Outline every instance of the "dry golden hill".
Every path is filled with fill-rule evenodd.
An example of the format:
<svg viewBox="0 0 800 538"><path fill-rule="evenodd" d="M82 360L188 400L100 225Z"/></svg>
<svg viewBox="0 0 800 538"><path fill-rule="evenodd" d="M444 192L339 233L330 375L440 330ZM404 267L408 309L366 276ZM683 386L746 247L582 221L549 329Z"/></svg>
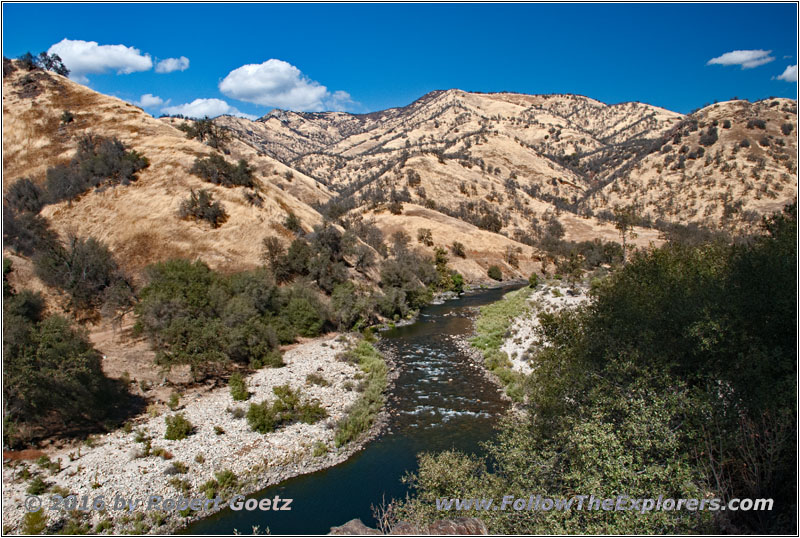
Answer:
<svg viewBox="0 0 800 538"><path fill-rule="evenodd" d="M297 214L306 230L321 222L321 215L310 205L327 202L332 194L325 186L267 156L256 156L252 149L239 143L231 144L230 161L245 156L255 169L256 185L263 199L263 207L256 207L245 201L245 188L227 188L210 184L189 172L196 158L207 156L215 151L165 122L157 120L133 105L98 93L58 75L38 70L31 72L16 69L3 78L3 153L4 193L17 178L28 177L43 183L48 167L70 161L80 137L87 133L116 138L145 156L151 163L131 185L97 189L71 201L46 206L41 212L59 234L75 233L94 237L107 243L123 266L134 272L149 263L177 256L203 260L213 267L225 269L242 269L259 264L260 239L268 234L291 235L281 225L289 212ZM225 208L230 218L220 227L213 230L208 224L178 219L177 213L181 201L187 198L191 189L209 189ZM63 125L60 118L65 110L73 112L74 121Z"/></svg>
<svg viewBox="0 0 800 538"><path fill-rule="evenodd" d="M693 114L669 131L651 149L610 173L605 184L582 201L581 208L595 213L616 205L635 204L640 215L653 220L685 223L692 222L711 228L742 228L760 221L761 215L779 210L797 196L797 106L794 100L776 98L752 103L741 100L718 103L704 108Z"/></svg>
<svg viewBox="0 0 800 538"><path fill-rule="evenodd" d="M796 191L796 102L785 99L770 99L756 103L741 101L716 104L686 116L657 107L635 102L607 105L587 97L572 95L481 94L452 90L431 92L410 105L367 114L289 112L276 110L255 121L227 117L216 120L257 152L273 156L325 184L338 193L333 214L394 202L418 204L532 245L542 236L542 228L556 210L587 217L574 235L608 237L596 215L607 221L616 206L633 206L648 226L695 223L711 228L747 229L749 224L791 200ZM716 128L718 140L710 143L709 127Z"/></svg>

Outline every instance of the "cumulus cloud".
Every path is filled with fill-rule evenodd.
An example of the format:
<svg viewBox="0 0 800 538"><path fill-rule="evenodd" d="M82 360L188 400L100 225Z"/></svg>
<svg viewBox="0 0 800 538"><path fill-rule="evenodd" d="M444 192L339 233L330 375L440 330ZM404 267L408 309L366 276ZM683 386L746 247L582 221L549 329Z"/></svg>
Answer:
<svg viewBox="0 0 800 538"><path fill-rule="evenodd" d="M336 91L325 100L325 108L330 110L339 111L343 111L351 109L356 103L352 99L349 93L341 90L340 91Z"/></svg>
<svg viewBox="0 0 800 538"><path fill-rule="evenodd" d="M306 77L298 68L284 61L271 59L260 64L246 64L232 71L219 83L219 90L225 95L232 98L261 105L293 110L316 111L327 109L339 109L353 103L346 91L337 91L332 93L323 85Z"/></svg>
<svg viewBox="0 0 800 538"><path fill-rule="evenodd" d="M180 58L168 58L158 62L155 68L155 73L168 73L176 71L184 71L189 68L189 59L182 55Z"/></svg>
<svg viewBox="0 0 800 538"><path fill-rule="evenodd" d="M782 74L776 77L779 80L783 80L787 82L797 82L798 78L798 66L796 63L795 65L791 65L786 68Z"/></svg>
<svg viewBox="0 0 800 538"><path fill-rule="evenodd" d="M242 117L254 120L257 116L243 113L222 100L214 98L200 98L188 103L162 108L161 111L166 114L175 115L179 114L193 118L214 117L222 115L230 115Z"/></svg>
<svg viewBox="0 0 800 538"><path fill-rule="evenodd" d="M708 61L706 65L741 65L742 69L747 69L756 67L773 61L775 58L768 55L773 51L757 49L759 50L737 50L729 52Z"/></svg>
<svg viewBox="0 0 800 538"><path fill-rule="evenodd" d="M165 102L162 98L148 93L141 96L139 100L133 103L142 108L150 108L167 104L169 100Z"/></svg>
<svg viewBox="0 0 800 538"><path fill-rule="evenodd" d="M88 82L86 74L98 74L113 70L118 74L128 74L140 71L146 71L152 68L152 60L149 54L142 54L139 49L122 45L100 45L96 42L90 41L64 39L49 48L48 53L53 54L58 54L64 64L70 71L70 78L83 83Z"/></svg>

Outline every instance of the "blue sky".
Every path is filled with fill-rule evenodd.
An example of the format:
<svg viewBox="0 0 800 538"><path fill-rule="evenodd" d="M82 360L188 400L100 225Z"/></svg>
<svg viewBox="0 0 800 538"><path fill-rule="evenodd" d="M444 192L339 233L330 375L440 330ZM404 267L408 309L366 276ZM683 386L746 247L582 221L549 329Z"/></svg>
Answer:
<svg viewBox="0 0 800 538"><path fill-rule="evenodd" d="M237 112L257 118L275 107L302 110L338 109L365 112L406 105L431 90L457 88L469 91L512 91L526 93L578 93L609 103L637 100L685 113L704 104L733 97L756 99L772 96L797 97L797 8L795 4L193 4L4 4L3 9L3 53L7 58L44 50L59 51L74 77L98 91L142 104L153 115L169 112Z"/></svg>

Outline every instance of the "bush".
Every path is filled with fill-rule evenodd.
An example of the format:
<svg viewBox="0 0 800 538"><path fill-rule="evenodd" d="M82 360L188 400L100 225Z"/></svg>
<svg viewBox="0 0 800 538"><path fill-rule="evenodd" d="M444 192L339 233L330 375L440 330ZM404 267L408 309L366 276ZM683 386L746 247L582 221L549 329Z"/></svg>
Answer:
<svg viewBox="0 0 800 538"><path fill-rule="evenodd" d="M40 215L27 212L20 213L4 204L3 209L3 236L4 246L11 247L22 255L30 256L40 249L49 249L54 245L58 245L58 236L50 227L48 221Z"/></svg>
<svg viewBox="0 0 800 538"><path fill-rule="evenodd" d="M300 219L294 213L290 211L287 216L284 222L284 227L291 231L295 233L299 233L303 231Z"/></svg>
<svg viewBox="0 0 800 538"><path fill-rule="evenodd" d="M150 266L144 271L148 283L140 292L140 301L136 308L137 326L149 336L156 352L157 361L163 365L189 364L194 375L204 376L222 370L230 360L245 364L278 366L282 364L277 348L280 335L277 328L288 326L283 316L277 316L286 301L265 269L223 277L213 272L202 262L191 263L184 260L172 260ZM289 326L288 340L292 340L296 333Z"/></svg>
<svg viewBox="0 0 800 538"><path fill-rule="evenodd" d="M249 165L246 160L240 159L236 165L231 164L220 155L214 154L209 157L204 159L197 158L190 172L211 183L228 187L240 186L254 188L253 170Z"/></svg>
<svg viewBox="0 0 800 538"><path fill-rule="evenodd" d="M71 123L74 121L74 114L68 110L64 110L62 113L61 118L61 123L64 125Z"/></svg>
<svg viewBox="0 0 800 538"><path fill-rule="evenodd" d="M791 133L793 129L793 125L790 123L783 123L781 126L781 130L783 134L783 135L787 136Z"/></svg>
<svg viewBox="0 0 800 538"><path fill-rule="evenodd" d="M420 228L417 233L417 238L418 242L423 244L427 246L432 246L433 244L432 233L430 229Z"/></svg>
<svg viewBox="0 0 800 538"><path fill-rule="evenodd" d="M5 197L5 201L11 209L20 213L25 212L38 213L44 205L46 197L44 191L29 178L22 178L11 184Z"/></svg>
<svg viewBox="0 0 800 538"><path fill-rule="evenodd" d="M34 512L27 512L23 517L21 529L22 534L27 535L38 535L45 531L47 524L47 516L44 509L41 509Z"/></svg>
<svg viewBox="0 0 800 538"><path fill-rule="evenodd" d="M164 438L168 440L182 440L194 433L194 427L189 420L185 418L183 414L179 413L175 415L166 417L165 416L166 430Z"/></svg>
<svg viewBox="0 0 800 538"><path fill-rule="evenodd" d="M751 129L755 128L762 129L766 129L766 124L765 120L760 119L756 118L757 119L752 119L748 121L747 126L747 128Z"/></svg>
<svg viewBox="0 0 800 538"><path fill-rule="evenodd" d="M248 423L253 430L263 434L274 431L282 426L297 422L312 424L326 417L327 413L319 404L319 402L305 398L299 391L294 391L287 385L273 387L273 392L277 398L271 404L267 401L250 405L247 414Z"/></svg>
<svg viewBox="0 0 800 538"><path fill-rule="evenodd" d="M218 126L207 116L202 119L194 121L189 121L178 126L178 128L186 133L188 139L196 139L202 142L206 142L210 147L221 149L230 138L225 128Z"/></svg>
<svg viewBox="0 0 800 538"><path fill-rule="evenodd" d="M227 221L228 216L220 202L213 200L213 194L209 191L204 188L198 191L190 190L190 197L182 202L179 209L179 216L181 219L194 220L204 220L211 224L212 228L217 228Z"/></svg>
<svg viewBox="0 0 800 538"><path fill-rule="evenodd" d="M718 139L718 135L717 128L713 126L709 126L706 133L701 135L699 141L700 144L707 147L713 145Z"/></svg>
<svg viewBox="0 0 800 538"><path fill-rule="evenodd" d="M530 288L535 288L538 286L539 280L538 276L536 273L532 273L529 277L528 282Z"/></svg>
<svg viewBox="0 0 800 538"><path fill-rule="evenodd" d="M73 304L80 308L95 308L113 299L113 307L124 307L133 303L133 289L121 271L108 248L102 242L90 237L86 239L70 236L66 248L59 244L51 245L46 249L40 249L33 258L36 275L47 284L62 289L68 293Z"/></svg>
<svg viewBox="0 0 800 538"><path fill-rule="evenodd" d="M396 202L391 202L388 206L389 211L394 215L398 215L402 214L403 210L403 204L398 201L394 201Z"/></svg>
<svg viewBox="0 0 800 538"><path fill-rule="evenodd" d="M451 250L454 255L462 258L466 258L465 248L463 244L457 241L454 241L451 246Z"/></svg>
<svg viewBox="0 0 800 538"><path fill-rule="evenodd" d="M229 381L230 392L232 397L235 401L243 401L249 399L250 393L247 388L247 386L242 376L237 372L232 375Z"/></svg>
<svg viewBox="0 0 800 538"><path fill-rule="evenodd" d="M73 330L68 320L60 316L43 317L44 301L40 295L26 290L17 294L4 286L3 317L3 386L5 443L13 445L26 439L12 439L15 425L24 424L31 433L39 432L48 433L62 432L68 427L84 426L102 421L118 410L116 403L125 404L124 394L103 374L100 355L92 346L83 332Z"/></svg>
<svg viewBox="0 0 800 538"><path fill-rule="evenodd" d="M503 276L501 271L499 267L495 265L491 265L488 270L488 276L493 279L497 281L502 281Z"/></svg>
<svg viewBox="0 0 800 538"><path fill-rule="evenodd" d="M149 166L149 160L135 151L127 151L124 145L115 138L110 139L89 134L79 139L76 154L68 165L60 165L47 170L47 198L50 204L75 198L90 189L105 183L112 185L127 185L136 180L139 171Z"/></svg>

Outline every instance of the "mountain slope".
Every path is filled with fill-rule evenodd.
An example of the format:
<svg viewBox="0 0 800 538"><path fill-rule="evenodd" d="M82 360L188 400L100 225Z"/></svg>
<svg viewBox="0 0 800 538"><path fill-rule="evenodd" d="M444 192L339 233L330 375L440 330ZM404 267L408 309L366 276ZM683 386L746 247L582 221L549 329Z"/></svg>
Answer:
<svg viewBox="0 0 800 538"><path fill-rule="evenodd" d="M96 189L74 200L46 206L41 212L62 236L68 233L94 237L107 243L125 268L136 270L151 262L177 256L204 260L213 267L231 269L251 267L259 263L260 240L269 230L278 235L290 236L281 224L290 210L298 216L306 229L321 222L321 215L308 204L326 202L332 195L325 187L295 171L290 186L286 187L286 166L266 156L256 156L249 147L234 142L229 160L246 156L256 171L256 183L263 199L263 207L250 206L244 198L245 188L227 188L210 184L189 172L196 158L210 155L214 150L198 141L186 139L186 134L165 122L157 120L131 104L100 94L56 74L41 71L27 72L18 69L3 78L3 101L4 191L19 177L29 177L43 183L47 167L70 161L79 138L88 133L117 138L149 159L150 166L139 173L139 180L130 185ZM209 189L229 214L228 222L213 230L207 224L180 220L177 213L181 201L187 198L191 189ZM64 125L60 118L64 110L73 112L74 120Z"/></svg>

